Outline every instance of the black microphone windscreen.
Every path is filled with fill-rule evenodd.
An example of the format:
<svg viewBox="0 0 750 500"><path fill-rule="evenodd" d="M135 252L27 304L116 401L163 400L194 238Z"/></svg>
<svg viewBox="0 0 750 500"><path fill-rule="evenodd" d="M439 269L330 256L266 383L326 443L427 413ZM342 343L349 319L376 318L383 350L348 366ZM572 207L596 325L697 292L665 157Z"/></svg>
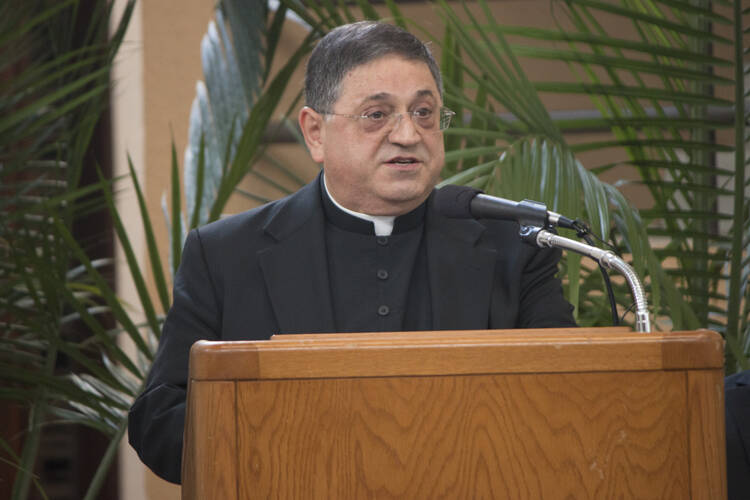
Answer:
<svg viewBox="0 0 750 500"><path fill-rule="evenodd" d="M451 185L447 185L437 190L435 197L435 209L442 215L453 218L474 218L471 211L471 201L479 194L483 192L481 190L466 186Z"/></svg>

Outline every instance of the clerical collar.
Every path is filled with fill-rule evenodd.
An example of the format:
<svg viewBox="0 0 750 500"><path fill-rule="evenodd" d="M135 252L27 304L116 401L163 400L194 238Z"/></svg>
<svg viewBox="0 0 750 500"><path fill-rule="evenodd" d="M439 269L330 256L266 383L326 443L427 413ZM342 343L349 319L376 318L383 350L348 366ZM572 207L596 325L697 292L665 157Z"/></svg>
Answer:
<svg viewBox="0 0 750 500"><path fill-rule="evenodd" d="M423 203L415 209L408 213L400 216L376 216L358 212L348 209L337 202L330 193L325 182L325 174L321 178L323 204L326 216L331 223L347 231L365 234L373 234L373 229L376 236L389 236L393 233L405 232L419 226L423 221L427 203Z"/></svg>

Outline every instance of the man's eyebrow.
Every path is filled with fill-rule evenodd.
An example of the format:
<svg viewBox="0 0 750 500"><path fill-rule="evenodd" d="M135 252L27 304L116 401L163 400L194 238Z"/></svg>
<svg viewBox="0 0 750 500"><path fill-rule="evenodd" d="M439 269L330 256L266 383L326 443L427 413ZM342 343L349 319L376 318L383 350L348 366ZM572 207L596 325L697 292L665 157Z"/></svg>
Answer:
<svg viewBox="0 0 750 500"><path fill-rule="evenodd" d="M366 97L362 101L363 104L372 101L385 101L389 100L393 97L392 94L385 92L381 92ZM429 89L418 90L415 94L417 98L424 97L434 97L433 91Z"/></svg>
<svg viewBox="0 0 750 500"><path fill-rule="evenodd" d="M434 96L434 93L429 89L425 89L423 90L419 90L417 93L417 97Z"/></svg>
<svg viewBox="0 0 750 500"><path fill-rule="evenodd" d="M391 96L392 95L386 92L381 92L368 96L361 101L365 103L369 101L383 101L388 100Z"/></svg>

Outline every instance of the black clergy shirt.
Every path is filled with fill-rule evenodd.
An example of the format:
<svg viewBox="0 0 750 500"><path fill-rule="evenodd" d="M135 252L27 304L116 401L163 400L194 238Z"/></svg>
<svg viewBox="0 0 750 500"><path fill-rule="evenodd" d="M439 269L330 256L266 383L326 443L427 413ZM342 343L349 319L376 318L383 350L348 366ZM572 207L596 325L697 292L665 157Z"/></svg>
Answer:
<svg viewBox="0 0 750 500"><path fill-rule="evenodd" d="M555 278L560 250L534 248L519 241L517 225L504 221L450 219L436 212L429 197L426 206L396 219L393 234L385 240L373 235L373 225L330 209L332 202L324 199L319 178L291 196L192 230L187 237L174 285L174 301L165 321L159 347L143 393L138 397L129 413L129 441L146 465L168 481L181 482L181 462L190 348L197 340L261 340L278 333L304 333L364 330L432 330L532 328L575 326L571 306L563 298L560 282Z"/></svg>
<svg viewBox="0 0 750 500"><path fill-rule="evenodd" d="M426 204L422 204L414 210L395 219L392 234L388 236L376 236L373 223L344 212L335 205L321 185L321 194L326 222L325 236L330 288L336 328L337 332L407 331L432 329L429 283L424 235Z"/></svg>

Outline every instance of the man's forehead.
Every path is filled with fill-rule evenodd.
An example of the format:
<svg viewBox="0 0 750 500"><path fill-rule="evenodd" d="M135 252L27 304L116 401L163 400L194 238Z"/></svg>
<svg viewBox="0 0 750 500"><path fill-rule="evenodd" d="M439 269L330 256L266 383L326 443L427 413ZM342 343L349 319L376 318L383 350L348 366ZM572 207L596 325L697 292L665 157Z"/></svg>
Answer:
<svg viewBox="0 0 750 500"><path fill-rule="evenodd" d="M439 93L435 80L429 67L424 61L408 59L394 54L389 54L355 67L346 74L341 83L339 98L346 97L357 102L376 101L386 101L432 97L438 99Z"/></svg>

